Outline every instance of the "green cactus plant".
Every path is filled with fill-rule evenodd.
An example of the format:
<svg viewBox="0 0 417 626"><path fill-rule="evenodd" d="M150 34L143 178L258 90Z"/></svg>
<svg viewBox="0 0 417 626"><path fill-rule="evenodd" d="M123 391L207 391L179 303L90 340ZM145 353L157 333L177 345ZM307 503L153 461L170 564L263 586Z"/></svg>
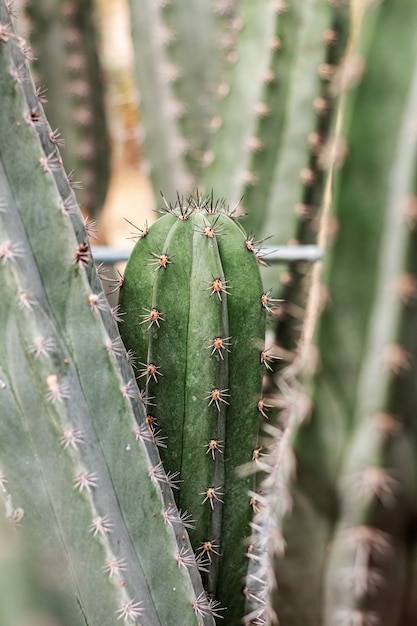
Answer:
<svg viewBox="0 0 417 626"><path fill-rule="evenodd" d="M416 140L409 130L417 107L415 84L417 15L414 2L405 3L399 12L392 1L373 5L352 3L348 47L338 79L343 86L342 105L344 112L339 129L347 142L346 161L336 178L335 194L331 199L340 225L324 267L329 293L316 338L321 360L315 377L309 372L310 358L305 361L308 345L300 344L294 364L277 375L281 410L272 472L264 484L264 492L272 496L278 480L282 490L268 504L270 551L270 580L275 580L282 593L269 586L272 608L282 624L406 624L415 621L415 604L411 593L414 583L411 565L414 551L415 497L414 418L417 407L415 390L416 318L415 295L416 249L413 204L415 189ZM395 32L402 32L404 46L397 52L386 43L395 40ZM322 306L316 285L314 318L318 319L317 306ZM300 337L313 336L305 324ZM306 323L313 323L310 309Z"/></svg>
<svg viewBox="0 0 417 626"><path fill-rule="evenodd" d="M365 296L367 301L367 338L362 355L359 374L354 384L353 409L349 412L351 436L347 439L341 460L337 494L340 505L338 520L333 537L333 550L328 559L323 624L331 624L336 614L357 615L364 620L377 619L381 625L414 623L416 616L415 605L410 601L409 590L412 586L409 564L416 541L408 536L415 523L415 417L417 409L417 397L415 385L416 367L417 307L413 290L417 267L415 218L411 214L416 191L417 140L409 128L417 113L417 11L414 3L407 2L398 13L393 3L386 3L364 16L363 30L369 41L366 53L367 67L363 80L358 87L347 138L355 155L359 144L370 172L382 182L378 194L361 194L362 204L375 219L379 252L373 255L368 280L372 280L371 298ZM384 95L381 100L389 111L389 122L382 133L377 119L371 125L372 111L367 102L380 73L384 67ZM359 158L358 163L341 173L339 204L342 217L347 198L342 195L347 184L351 185L351 194L360 193ZM394 56L387 50L384 42L393 41L400 28L405 48ZM354 563L349 580L337 580L343 561ZM362 142L372 139L372 149L367 153ZM376 219L383 206L381 220ZM386 143L379 147L379 139Z"/></svg>
<svg viewBox="0 0 417 626"><path fill-rule="evenodd" d="M133 38L136 55L136 79L139 91L143 94L142 111L145 132L144 147L156 193L162 189L171 202L177 189L186 194L192 186L212 190L235 206L244 195L240 213L247 212L246 229L261 237L272 235L275 243L286 243L295 237L298 217L302 226L305 221L313 222L319 207L315 205L322 190L323 174L317 165L319 152L325 152L327 132L332 118L333 98L329 85L345 43L340 7L318 0L292 3L263 1L255 5L249 0L238 3L192 0L184 13L179 2L142 3L130 2ZM315 234L310 232L300 240L313 241ZM214 52L215 46L224 48L224 54ZM194 28L204 19L204 28Z"/></svg>
<svg viewBox="0 0 417 626"><path fill-rule="evenodd" d="M105 107L105 86L99 59L97 26L94 3L90 0L59 0L55 2L25 2L21 8L22 16L17 21L18 34L26 38L32 49L27 44L26 51L33 59L33 71L37 84L44 88L44 108L53 130L51 136L60 149L66 170L78 178L77 198L84 212L94 218L98 216L104 203L110 176L110 150ZM36 111L33 111L33 119L36 123ZM20 6L15 6L14 10L18 11Z"/></svg>
<svg viewBox="0 0 417 626"><path fill-rule="evenodd" d="M296 218L313 218L318 209L314 205L322 191L322 178L317 163L317 157L325 144L334 101L331 92L331 81L340 52L344 49L344 38L338 23L338 11L328 3L314 0L310 2L292 2L278 10L275 20L275 47L270 55L269 68L260 98L265 105L265 114L260 116L255 132L257 140L247 166L247 183L244 189L244 206L248 214L248 228L260 236L274 234L273 244L290 241L297 236ZM275 232L277 222L280 226L279 231Z"/></svg>
<svg viewBox="0 0 417 626"><path fill-rule="evenodd" d="M63 624L113 624L117 619L151 625L168 623L213 624L210 605L204 597L195 559L186 559L187 567L180 567L190 546L180 518L172 521L176 508L165 474L159 471L157 481L153 470L161 462L154 443L142 437L145 416L128 359L95 271L83 222L55 146L50 144L50 130L35 92L18 39L11 23L8 5L0 2L0 89L2 96L0 122L1 237L0 246L1 299L0 378L2 436L0 446L1 488L9 504L5 518L21 525L45 574L59 592L64 589ZM35 102L38 114L35 124L27 118ZM163 512L170 510L172 523L167 525ZM156 581L162 568L165 582Z"/></svg>
<svg viewBox="0 0 417 626"><path fill-rule="evenodd" d="M262 289L255 257L260 246L210 198L165 203L166 215L142 232L126 273L117 316L125 343L137 350L137 371L131 369L132 352L124 349L92 261L86 230L26 66L22 42L15 35L10 21L11 3L0 2L0 276L2 291L0 302L0 506L13 537L25 536L45 576L43 614L64 624L113 624L118 619L146 626L236 624L260 625L307 626L408 626L416 621L415 456L417 297L415 168L416 56L416 2L351 2L349 10L315 0L254 4L249 2L193 3L193 15L209 23L192 72L174 73L171 85L161 79L158 60L186 64L197 38L177 3L144 3L141 17L132 1L132 14L151 41L150 14L160 33L154 89L143 107L145 126L148 113L162 114L157 143L149 131L150 152L161 159L170 201L176 190L186 193L195 175L234 205L247 183L245 202L254 231L263 220L280 237L311 241L318 226L320 245L326 246L331 203L339 222L337 238L324 261L305 274L305 265L293 264L277 331L277 345L292 362L272 369L263 345L265 311L274 307ZM7 593L5 569L29 606L36 584L18 559L2 559L0 522L0 594ZM217 57L193 90L189 79L232 23L232 47L223 66ZM310 102L319 97L318 111L330 105L336 116L318 119L319 141L311 154L306 137L316 124ZM11 620L23 615L11 594L0 606L0 619ZM330 296L320 319L320 276L325 276ZM313 187L299 181L299 171L306 163L315 176ZM316 339L321 365L314 373L311 342L319 319ZM263 454L259 423L272 438L268 457ZM258 170L257 187L239 173L249 168ZM334 171L342 155L345 160L332 194ZM271 398L259 400L264 373ZM267 115L258 121L253 106L260 100L270 106L257 109ZM273 35L281 37L281 49L267 47ZM197 96L192 108L175 102L187 100L192 92ZM303 203L299 223L294 218L294 204ZM340 69L331 67L345 49Z"/></svg>
<svg viewBox="0 0 417 626"><path fill-rule="evenodd" d="M203 183L207 190L216 189L219 194L227 198L233 205L238 202L243 192L245 175L251 154L251 141L256 134L258 119L266 112L261 99L273 48L273 42L275 34L275 16L274 3L264 0L256 4L247 0L242 1L236 15L240 22L240 33L236 40L233 63L229 71L228 88L219 108L219 131L214 135L211 147L211 157L203 176ZM241 115L235 115L238 109Z"/></svg>
<svg viewBox="0 0 417 626"><path fill-rule="evenodd" d="M3 479L0 489L0 622L3 626L17 626L21 624L27 624L51 626L62 626L66 623L65 616L65 607L68 602L68 588L58 586L56 579L44 575L43 567L45 563L33 557L36 551L23 530L23 523L24 511L18 507L14 508L13 502L8 493Z"/></svg>
<svg viewBox="0 0 417 626"><path fill-rule="evenodd" d="M126 269L119 302L124 315L120 330L125 346L134 351L140 361L138 379L146 404L149 423L166 437L166 447L160 451L167 474L181 479L177 486L177 503L195 522L189 533L193 547L208 566L207 589L225 607L224 624L235 624L243 615L243 592L246 563L244 540L250 536L251 507L249 491L254 489L253 475L241 476L236 472L242 464L255 464L259 453L259 408L263 370L268 362L264 347L266 295L262 291L256 248L237 223L228 216L222 203L197 196L167 209L167 214L145 231L135 246Z"/></svg>
<svg viewBox="0 0 417 626"><path fill-rule="evenodd" d="M157 2L146 0L140 3L129 1L135 59L135 79L141 99L141 115L145 121L144 148L149 167L150 175L158 201L161 189L170 201L174 202L176 192L189 193L198 183L205 154L215 131L212 121L216 116L219 96L217 92L222 76L222 66L219 54L219 39L221 31L211 3L192 0L186 4Z"/></svg>

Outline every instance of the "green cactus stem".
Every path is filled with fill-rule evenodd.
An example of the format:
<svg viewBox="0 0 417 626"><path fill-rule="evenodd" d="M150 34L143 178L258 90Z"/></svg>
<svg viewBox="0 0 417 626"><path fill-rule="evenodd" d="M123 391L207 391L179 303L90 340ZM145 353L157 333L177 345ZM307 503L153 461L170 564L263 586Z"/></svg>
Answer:
<svg viewBox="0 0 417 626"><path fill-rule="evenodd" d="M271 529L286 541L285 555L273 548L269 558L274 561L278 592L270 588L273 609L281 624L293 626L309 622L324 624L376 623L384 625L401 623L405 603L412 616L410 571L414 546L415 503L415 416L417 407L415 384L416 318L415 298L416 244L414 227L416 142L409 129L416 112L416 5L412 2L403 3L401 10L393 2L352 5L351 34L343 64L344 99L343 134L348 148L345 162L337 176L333 205L339 224L336 243L326 259L329 294L317 337L321 361L313 383L305 368L302 373L310 383L312 413L308 419L296 417L304 395L291 378L291 368L279 378L283 400L290 401L280 415L280 425L292 425L290 432L284 429L286 445L279 452L293 463L289 479L276 464L274 470L281 478L292 510L277 510ZM394 42L401 31L404 45L398 52ZM263 489L273 496L272 474ZM285 381L292 383L291 395L286 394Z"/></svg>
<svg viewBox="0 0 417 626"><path fill-rule="evenodd" d="M242 203L246 214L245 227L262 238L270 234L269 245L292 244L309 244L316 242L318 225L322 209L324 189L332 159L340 164L344 155L344 142L339 139L337 151L333 137L334 113L338 98L335 88L335 78L340 72L338 65L345 46L346 8L336 7L320 1L312 0L308 2L293 1L276 17L279 48L274 51L270 64L271 80L265 85L262 98L270 112L259 120L254 143L255 147L248 167L249 173ZM294 350L298 343L311 276L311 263L293 263L283 269L263 268L263 277L266 284L273 286L273 296L283 299L277 328L277 343L285 350Z"/></svg>
<svg viewBox="0 0 417 626"><path fill-rule="evenodd" d="M188 105L176 97L173 83L183 74L187 76L186 68L177 66L178 59L170 61L170 35L167 41L167 32L176 39L182 35L168 25L164 23L162 12L157 2L146 0L140 4L134 1L129 2L133 37L132 41L135 52L135 75L141 99L141 114L145 122L146 133L144 137L144 147L146 156L150 165L150 175L157 195L162 188L170 200L174 200L177 188L183 192L188 191L193 187L193 180L186 163L185 154L188 148L189 138L185 137L181 128L181 119L185 114ZM194 114L198 107L193 103L191 108ZM193 24L187 16L187 28ZM197 34L199 28L194 28L193 35ZM205 70L201 70L200 77L205 74ZM206 24L200 24L201 28L205 28ZM195 76L195 68L191 73ZM206 36L202 42L207 42ZM195 59L191 51L190 56Z"/></svg>
<svg viewBox="0 0 417 626"><path fill-rule="evenodd" d="M155 471L161 461L153 441L145 437L145 416L132 370L94 270L88 238L56 149L45 151L50 130L36 96L19 41L14 33L8 6L3 0L0 4L0 88L3 103L0 112L0 279L2 286L0 348L0 408L2 431L0 446L0 487L12 505L6 511L6 519L18 529L21 524L36 560L43 565L44 575L66 593L63 623L80 626L89 623L113 624L117 618L150 626L176 623L213 625L212 609L204 596L195 560L183 558L191 549L164 473ZM36 101L38 114L35 123L28 114ZM171 524L165 518L169 509Z"/></svg>
<svg viewBox="0 0 417 626"><path fill-rule="evenodd" d="M77 191L78 200L85 213L95 217L101 211L107 191L110 173L109 142L105 110L103 77L99 59L98 42L94 4L91 0L56 0L48 3L26 2L24 15L17 21L16 28L22 27L22 34L28 38L33 48L34 72L38 84L46 89L45 111L53 131L51 136L60 149L66 170L73 171L81 182ZM32 115L36 122L36 109Z"/></svg>
<svg viewBox="0 0 417 626"><path fill-rule="evenodd" d="M243 191L245 174L249 166L250 154L250 143L256 132L258 118L267 112L266 105L262 101L265 74L268 72L270 60L274 45L275 27L275 13L273 4L267 0L261 0L255 4L249 0L243 0L238 8L237 17L241 22L241 30L237 39L233 66L229 69L227 94L223 99L219 112L221 123L219 131L214 137L211 149L212 157L204 174L204 185L207 190L216 189L219 195L227 197L230 203L235 204L239 201Z"/></svg>
<svg viewBox="0 0 417 626"><path fill-rule="evenodd" d="M324 40L326 33L331 32L334 38L329 49L334 48L337 35L333 28L333 14L335 10L327 3L320 0L299 1L295 0L288 4L283 12L276 16L276 27L277 49L272 51L262 97L268 112L260 118L255 133L254 149L247 169L251 172L244 194L244 207L248 214L246 222L249 230L261 236L273 233L275 238L271 244L283 243L294 239L296 232L296 221L300 216L300 205L305 204L306 191L318 183L318 173L311 168L311 151L316 154L323 146L323 133L318 128L315 102L320 97L329 97L329 80L323 80L324 67L328 67L328 48ZM279 233L275 233L277 223L281 224Z"/></svg>
<svg viewBox="0 0 417 626"><path fill-rule="evenodd" d="M39 562L32 558L30 543L23 538L21 530L24 514L19 507L14 508L12 500L6 489L6 484L4 476L0 480L0 624L13 626L24 623L54 624L67 625L64 608L67 600L65 596L68 590L57 588L56 580L47 579L42 573Z"/></svg>
<svg viewBox="0 0 417 626"><path fill-rule="evenodd" d="M185 4L180 2L167 3L160 11L161 32L159 34L163 41L168 66L165 71L174 73L171 84L174 98L171 105L174 109L173 113L183 137L183 152L188 170L196 179L200 179L202 166L216 129L213 125L218 111L220 95L218 91L222 78L223 65L220 53L222 29L219 24L220 18L213 11L212 2L201 2L201 0L191 0ZM147 80L142 78L142 91L147 89ZM139 41L134 43L139 51ZM167 177L163 173L162 182Z"/></svg>
<svg viewBox="0 0 417 626"><path fill-rule="evenodd" d="M380 197L369 192L362 199L374 215L384 207L380 235L380 254L375 256L374 286L369 311L367 338L356 386L351 421L352 436L344 452L339 483L340 514L334 538L334 548L328 563L324 618L325 625L334 623L334 616L343 610L351 616L358 615L364 621L374 616L382 626L400 623L404 613L404 604L409 605L409 562L416 539L409 540L410 529L415 525L415 446L417 399L416 385L417 309L412 286L415 282L417 267L417 241L414 217L410 215L415 198L416 183L417 141L409 126L417 112L417 11L414 2L406 2L399 13L390 2L375 8L368 28L371 35L367 58L367 72L357 90L351 121L352 148L359 139L354 130L355 125L368 131L368 142L372 137L372 171L383 183ZM384 101L390 112L389 125L384 125L384 134L378 122L371 126L372 108L367 104L384 67ZM401 56L386 48L386 41L395 41L395 33L400 31L407 45L408 55ZM348 561L352 563L350 576L342 581L338 574ZM378 148L378 137L386 141L386 149ZM358 171L352 167L350 174L358 176Z"/></svg>
<svg viewBox="0 0 417 626"><path fill-rule="evenodd" d="M161 450L164 467L174 480L179 476L177 501L179 507L195 520L190 536L194 548L202 561L208 564L207 590L227 608L224 615L226 624L235 624L243 615L243 578L246 570L244 542L250 534L251 507L248 492L255 487L253 476L239 476L236 471L241 465L254 464L257 458L259 410L257 406L266 356L263 352L265 313L261 300L262 288L256 254L244 232L226 213L221 203L214 203L212 198L203 201L199 196L186 202L181 201L174 207L167 206L167 215L158 220L137 243L127 266L119 303L125 317L120 329L126 347L135 351L140 362L138 380L147 404L148 420L166 436L166 449Z"/></svg>

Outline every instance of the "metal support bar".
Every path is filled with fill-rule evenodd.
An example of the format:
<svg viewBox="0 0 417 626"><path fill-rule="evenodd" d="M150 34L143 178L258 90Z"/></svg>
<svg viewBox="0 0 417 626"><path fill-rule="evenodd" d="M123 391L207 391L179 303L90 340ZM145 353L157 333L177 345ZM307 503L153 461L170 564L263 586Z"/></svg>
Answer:
<svg viewBox="0 0 417 626"><path fill-rule="evenodd" d="M297 261L315 262L322 259L324 255L324 250L318 246L314 245L302 245L298 246L280 246L277 248L266 247L261 249L262 258L265 258L269 263L274 264Z"/></svg>
<svg viewBox="0 0 417 626"><path fill-rule="evenodd" d="M323 249L315 245L302 245L300 246L279 246L278 248L266 247L262 248L262 256L269 264L275 264L298 261L315 262L323 258ZM128 261L131 251L130 249L119 248L115 248L104 246L92 246L93 259L98 263L113 264L120 262L124 262Z"/></svg>

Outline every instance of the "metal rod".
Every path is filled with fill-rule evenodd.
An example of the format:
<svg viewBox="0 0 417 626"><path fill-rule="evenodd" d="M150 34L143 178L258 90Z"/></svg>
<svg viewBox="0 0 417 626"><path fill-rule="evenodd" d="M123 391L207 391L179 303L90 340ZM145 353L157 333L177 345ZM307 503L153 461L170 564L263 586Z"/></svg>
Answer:
<svg viewBox="0 0 417 626"><path fill-rule="evenodd" d="M275 264L297 261L315 262L323 258L323 250L319 246L313 245L302 245L300 246L280 246L276 248L270 247L265 247L261 249L262 256L268 263ZM95 262L99 263L114 264L120 262L124 262L128 260L132 249L119 248L115 248L104 246L93 246L92 251Z"/></svg>
<svg viewBox="0 0 417 626"><path fill-rule="evenodd" d="M280 246L276 248L266 247L261 249L262 257L265 257L268 263L274 264L295 261L300 261L315 262L322 259L324 255L323 249L315 245L302 245L298 246Z"/></svg>

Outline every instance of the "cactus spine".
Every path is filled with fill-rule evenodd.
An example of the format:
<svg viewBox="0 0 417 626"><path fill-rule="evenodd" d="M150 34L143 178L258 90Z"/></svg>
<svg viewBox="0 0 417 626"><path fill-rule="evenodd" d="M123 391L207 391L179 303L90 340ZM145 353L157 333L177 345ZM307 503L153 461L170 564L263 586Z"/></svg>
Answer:
<svg viewBox="0 0 417 626"><path fill-rule="evenodd" d="M147 408L150 429L158 428L166 438L166 449L161 451L166 472L173 477L180 476L177 501L181 511L187 511L195 521L195 528L190 530L191 541L201 560L208 565L207 590L226 607L225 624L237 623L243 614L243 579L245 572L244 540L250 533L251 506L248 492L254 488L253 475L239 476L236 470L243 464L252 464L257 457L259 412L257 404L260 397L263 370L266 357L263 351L265 312L261 299L262 287L255 251L242 229L227 215L220 203L197 198L168 209L167 214L150 227L149 232L138 241L127 266L120 301L121 309L125 313L120 330L126 347L135 351L140 362L138 378Z"/></svg>

